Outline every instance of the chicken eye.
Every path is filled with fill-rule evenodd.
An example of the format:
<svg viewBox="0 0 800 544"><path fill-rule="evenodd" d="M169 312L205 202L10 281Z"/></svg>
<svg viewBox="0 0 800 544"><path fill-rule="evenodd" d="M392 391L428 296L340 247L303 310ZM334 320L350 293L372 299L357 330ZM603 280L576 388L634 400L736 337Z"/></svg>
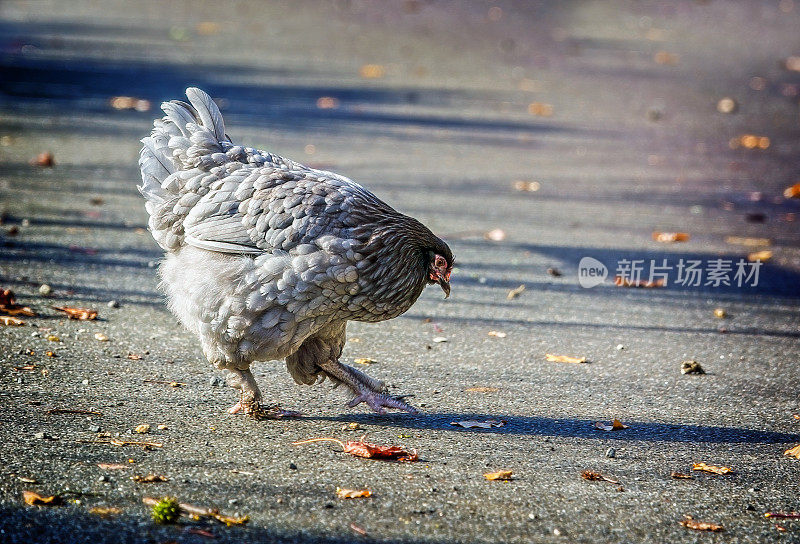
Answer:
<svg viewBox="0 0 800 544"><path fill-rule="evenodd" d="M446 267L446 260L442 257L437 255L435 259L435 267L439 268Z"/></svg>

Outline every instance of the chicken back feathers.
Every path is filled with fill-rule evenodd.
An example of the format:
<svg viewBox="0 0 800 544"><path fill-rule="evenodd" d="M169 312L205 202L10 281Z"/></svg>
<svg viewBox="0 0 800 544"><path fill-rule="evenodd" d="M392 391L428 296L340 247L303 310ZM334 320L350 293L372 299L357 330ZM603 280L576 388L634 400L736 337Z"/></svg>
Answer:
<svg viewBox="0 0 800 544"><path fill-rule="evenodd" d="M345 326L347 320L380 321L402 315L416 300L429 280L428 266L434 253L443 256L451 267L453 258L448 246L417 220L399 213L357 183L334 173L310 168L271 153L237 145L226 135L223 118L215 102L202 90L190 87L186 92L190 104L176 100L162 104L165 117L155 120L151 136L144 138L139 161L150 231L167 255L160 272L170 308L187 328L198 335L209 360L220 368L246 369L253 360L285 359L296 382L312 384L321 372L314 362L323 358L338 360L345 342Z"/></svg>

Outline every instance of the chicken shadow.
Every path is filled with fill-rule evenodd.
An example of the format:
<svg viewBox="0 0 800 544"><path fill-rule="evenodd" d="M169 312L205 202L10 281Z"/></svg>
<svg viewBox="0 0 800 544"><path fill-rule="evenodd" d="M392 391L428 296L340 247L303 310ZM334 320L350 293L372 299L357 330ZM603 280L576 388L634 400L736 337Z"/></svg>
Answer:
<svg viewBox="0 0 800 544"><path fill-rule="evenodd" d="M625 421L629 428L617 431L604 431L595 427L595 421L577 418L555 418L531 416L504 416L496 414L477 413L433 412L414 416L396 413L385 415L358 413L328 417L309 417L305 419L346 423L356 423L373 426L401 428L417 430L448 430L454 432L505 435L519 435L629 441L693 443L747 443L774 444L800 442L800 433L790 433L746 428L638 421ZM486 429L480 428L464 428L451 423L468 420L484 421L489 419L506 421L503 426Z"/></svg>

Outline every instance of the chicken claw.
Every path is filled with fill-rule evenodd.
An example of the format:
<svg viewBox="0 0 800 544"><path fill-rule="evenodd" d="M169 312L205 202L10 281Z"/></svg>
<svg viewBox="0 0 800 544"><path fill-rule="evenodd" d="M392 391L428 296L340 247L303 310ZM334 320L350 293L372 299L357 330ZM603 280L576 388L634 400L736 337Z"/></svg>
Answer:
<svg viewBox="0 0 800 544"><path fill-rule="evenodd" d="M371 391L367 391L358 395L348 403L348 407L352 408L363 402L364 402L378 414L386 414L386 408L390 408L402 410L414 415L419 413L417 409L410 405L398 399L385 394L376 393Z"/></svg>

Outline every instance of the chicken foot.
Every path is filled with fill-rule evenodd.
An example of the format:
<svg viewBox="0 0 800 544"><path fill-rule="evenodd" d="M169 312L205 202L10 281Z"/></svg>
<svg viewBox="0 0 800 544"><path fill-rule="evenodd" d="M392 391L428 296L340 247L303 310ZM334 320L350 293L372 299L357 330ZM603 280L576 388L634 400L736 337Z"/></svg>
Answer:
<svg viewBox="0 0 800 544"><path fill-rule="evenodd" d="M386 414L386 408L398 409L414 414L419 413L415 408L404 402L387 394L383 381L377 380L354 368L336 361L327 360L317 364L325 373L335 381L343 383L349 387L356 396L348 403L348 407L352 408L363 402L379 414Z"/></svg>
<svg viewBox="0 0 800 544"><path fill-rule="evenodd" d="M262 402L262 395L253 375L249 368L247 370L231 370L226 380L228 385L240 390L240 399L235 405L228 409L228 412L232 414L242 413L254 419L278 419L285 416L296 416L300 413L289 411L281 410L278 405L265 407Z"/></svg>

